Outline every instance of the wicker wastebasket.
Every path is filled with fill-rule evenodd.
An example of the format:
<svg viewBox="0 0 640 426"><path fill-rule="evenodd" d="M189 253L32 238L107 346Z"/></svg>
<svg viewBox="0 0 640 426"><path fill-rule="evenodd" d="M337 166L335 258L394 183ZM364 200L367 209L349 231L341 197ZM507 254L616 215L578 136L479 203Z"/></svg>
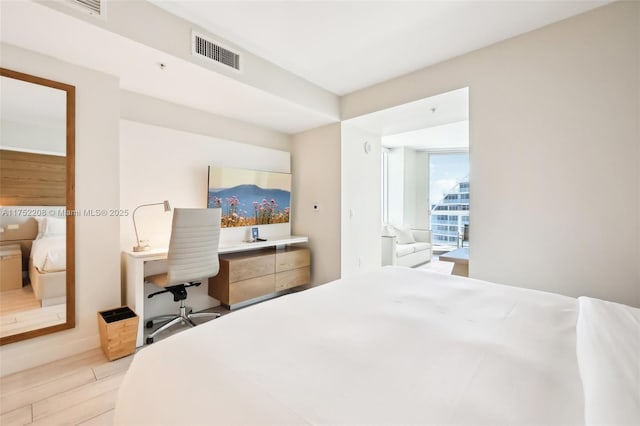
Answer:
<svg viewBox="0 0 640 426"><path fill-rule="evenodd" d="M139 318L133 310L126 306L98 312L98 322L102 348L105 354L110 361L135 353Z"/></svg>

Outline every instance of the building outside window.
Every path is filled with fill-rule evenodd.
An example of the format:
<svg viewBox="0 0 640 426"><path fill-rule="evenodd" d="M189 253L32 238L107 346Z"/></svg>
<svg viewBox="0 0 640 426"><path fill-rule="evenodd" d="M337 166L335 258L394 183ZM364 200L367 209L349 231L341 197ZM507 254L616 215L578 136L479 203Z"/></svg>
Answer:
<svg viewBox="0 0 640 426"><path fill-rule="evenodd" d="M463 230L464 225L469 223L469 196L470 192L469 173L469 158L468 153L434 153L429 155L429 162L430 182L429 195L431 210L432 243L436 246L455 246Z"/></svg>

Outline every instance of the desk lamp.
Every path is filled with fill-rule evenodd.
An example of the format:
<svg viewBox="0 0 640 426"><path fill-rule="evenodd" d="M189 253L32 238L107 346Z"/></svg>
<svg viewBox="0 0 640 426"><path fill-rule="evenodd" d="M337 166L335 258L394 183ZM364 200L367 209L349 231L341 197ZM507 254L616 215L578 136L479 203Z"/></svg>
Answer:
<svg viewBox="0 0 640 426"><path fill-rule="evenodd" d="M139 240L136 223L135 218L135 214L138 209L142 207L145 207L157 205L164 205L164 211L167 212L171 211L170 203L166 200L163 202L157 203L145 204L138 206L134 209L132 216L133 221L134 229L136 236L137 245L133 247L133 251L136 252L146 251L150 249L148 242L141 246L141 241Z"/></svg>

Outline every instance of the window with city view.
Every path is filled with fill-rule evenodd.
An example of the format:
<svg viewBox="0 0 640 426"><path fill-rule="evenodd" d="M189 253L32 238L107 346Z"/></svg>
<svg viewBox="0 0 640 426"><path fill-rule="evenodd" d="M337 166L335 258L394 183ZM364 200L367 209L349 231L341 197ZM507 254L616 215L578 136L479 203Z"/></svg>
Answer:
<svg viewBox="0 0 640 426"><path fill-rule="evenodd" d="M431 211L432 244L446 246L456 246L460 235L462 234L464 225L469 223L469 157L468 153L429 154L429 165L430 181L429 195Z"/></svg>

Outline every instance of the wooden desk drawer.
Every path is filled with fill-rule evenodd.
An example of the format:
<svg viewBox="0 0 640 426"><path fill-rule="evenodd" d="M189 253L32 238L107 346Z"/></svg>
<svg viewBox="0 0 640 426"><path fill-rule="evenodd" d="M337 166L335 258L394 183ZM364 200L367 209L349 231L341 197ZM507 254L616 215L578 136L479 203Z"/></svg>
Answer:
<svg viewBox="0 0 640 426"><path fill-rule="evenodd" d="M300 247L288 247L285 249L276 251L276 264L275 271L280 272L305 267L310 265L310 253L308 248Z"/></svg>
<svg viewBox="0 0 640 426"><path fill-rule="evenodd" d="M209 279L208 294L228 306L233 306L252 299L308 283L310 282L310 253L308 248L300 247L289 247L280 250L268 249L226 254L220 255L220 270L218 275Z"/></svg>
<svg viewBox="0 0 640 426"><path fill-rule="evenodd" d="M264 250L264 251L240 253L234 253L220 256L221 271L228 271L228 282L231 283L275 273L275 259L273 250Z"/></svg>
<svg viewBox="0 0 640 426"><path fill-rule="evenodd" d="M231 305L268 294L275 292L275 274L271 274L242 281L231 283L229 286L229 295L227 304Z"/></svg>
<svg viewBox="0 0 640 426"><path fill-rule="evenodd" d="M307 265L307 267L299 268L286 271L279 272L275 274L275 287L276 291L279 291L310 283L310 269Z"/></svg>

